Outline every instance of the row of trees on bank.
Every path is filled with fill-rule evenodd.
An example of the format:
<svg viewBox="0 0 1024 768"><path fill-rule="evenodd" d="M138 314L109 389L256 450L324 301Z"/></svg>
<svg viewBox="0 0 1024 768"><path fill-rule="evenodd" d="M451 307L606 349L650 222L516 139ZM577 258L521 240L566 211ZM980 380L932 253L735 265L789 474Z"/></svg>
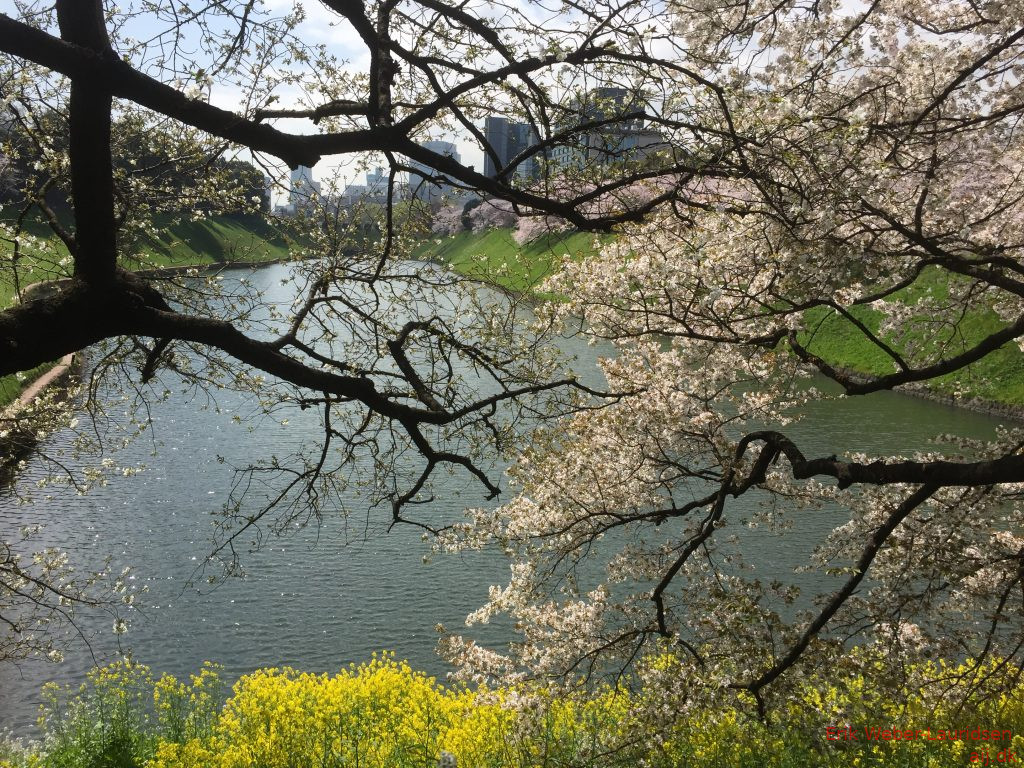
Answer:
<svg viewBox="0 0 1024 768"><path fill-rule="evenodd" d="M212 147L181 132L173 133L159 123L141 116L124 114L113 124L113 135L117 137L114 168L123 199L166 213L268 214L270 210L270 195L262 171L246 160L224 158L222 148ZM46 110L41 111L23 95L10 101L9 114L0 124L0 203L16 214L24 208L36 208L32 215L42 219L48 212L63 219L71 216L72 204L66 169L69 131L66 115ZM195 180L207 177L217 178L220 194L214 199L206 189L197 188Z"/></svg>

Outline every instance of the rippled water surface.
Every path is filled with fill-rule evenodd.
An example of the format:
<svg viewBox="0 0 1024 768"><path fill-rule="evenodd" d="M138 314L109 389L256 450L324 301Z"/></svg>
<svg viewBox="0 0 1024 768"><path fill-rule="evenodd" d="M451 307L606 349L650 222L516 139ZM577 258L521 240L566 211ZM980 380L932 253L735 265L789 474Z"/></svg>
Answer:
<svg viewBox="0 0 1024 768"><path fill-rule="evenodd" d="M232 477L229 466L274 454L282 455L316 433L315 418L294 412L288 425L249 422L252 404L239 394L221 393L215 411L206 401L177 395L152 407L153 432L118 456L118 462L143 461L148 469L135 477L119 477L83 496L58 488L51 499L19 507L10 495L0 496L0 527L6 533L28 523L45 525L42 541L67 549L80 567L98 566L106 555L133 566L135 583L148 585L144 609L132 615L120 649L107 616L82 617L83 628L98 630L90 648L76 641L62 665L40 663L0 664L0 727L28 734L35 717L43 681L79 682L88 668L130 647L135 657L159 671L183 675L195 672L204 659L224 664L229 680L259 667L289 665L312 671L329 671L367 659L374 650L389 649L427 672L442 676L446 670L434 652L438 622L458 631L466 614L484 603L489 585L505 582L509 566L497 553L437 557L424 564L429 548L415 528L400 526L385 534L384 513L354 514L346 520L327 514L321 526L310 526L285 538L268 540L261 551L243 556L247 577L229 580L214 589L188 587L210 546L213 517L227 497ZM909 397L886 393L814 406L791 432L809 457L851 450L878 453L924 447L933 435L944 432L990 438L999 420ZM766 574L791 575L792 567L806 563L810 549L835 523L834 513L812 513L801 527L807 536L765 541L752 558ZM484 504L482 487L455 475L435 504L433 514L446 515ZM600 350L570 340L580 374L596 381L595 359ZM512 638L511 627L497 623L471 630L484 643L499 644ZM252 277L269 295L278 289L285 266L262 269ZM20 480L30 485L42 470L33 465ZM365 508L354 489L347 501L353 509ZM827 588L809 575L805 587ZM50 443L58 446L67 436L56 435Z"/></svg>

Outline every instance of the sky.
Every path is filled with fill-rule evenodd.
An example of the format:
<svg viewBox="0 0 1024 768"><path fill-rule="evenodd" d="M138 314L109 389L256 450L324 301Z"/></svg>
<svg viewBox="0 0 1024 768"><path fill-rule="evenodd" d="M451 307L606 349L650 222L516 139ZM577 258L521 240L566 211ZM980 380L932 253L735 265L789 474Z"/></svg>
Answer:
<svg viewBox="0 0 1024 768"><path fill-rule="evenodd" d="M299 0L306 17L297 30L298 35L309 44L321 44L340 62L342 70L365 73L369 66L369 52L350 24L317 0ZM473 13L500 13L505 6L543 28L561 27L571 21L570 16L563 12L561 0L503 0L502 5L475 0L467 0L462 4ZM327 181L336 175L345 183L364 183L363 168L356 167L368 159L337 156L323 159L313 170L318 181ZM157 20L151 12L142 12L125 26L121 34L137 40L152 40L161 33L181 29L171 19ZM204 93L210 103L230 111L239 112L244 90L237 86L215 83ZM464 164L483 169L483 150L464 132L445 135L434 134L430 138L455 141ZM279 98L274 108L300 107L298 89L293 86L281 86L276 92ZM310 120L272 120L280 130L298 133L312 133L317 129ZM272 16L280 16L293 11L297 0L263 0L262 6ZM161 0L155 5L166 15L173 7L181 17L187 13L185 0ZM195 48L198 38L195 28L186 24L184 35L177 41L182 48ZM272 164L278 177L284 181L288 170L273 158L264 157L262 165ZM12 0L0 0L0 10L18 16ZM144 0L121 0L126 11L141 7ZM191 9L196 12L221 4L216 2L196 4ZM159 54L159 47L151 46L147 57L151 60ZM133 43L127 42L120 52L130 55ZM41 8L53 9L48 0L39 0ZM115 0L104 0L109 10L115 9ZM252 161L252 156L243 152L240 157ZM537 46L543 45L538 37Z"/></svg>
<svg viewBox="0 0 1024 768"><path fill-rule="evenodd" d="M305 11L306 17L297 31L308 43L321 44L343 64L343 69L363 73L368 71L370 58L368 50L348 22L318 0L298 0ZM491 8L496 13L505 13L504 7L522 16L542 28L555 24L560 26L571 19L561 0L502 0L502 12L496 3L467 1L461 4L475 14L486 15ZM324 180L337 173L348 182L361 183L365 181L362 170L355 169L358 161L352 158L335 157L322 160L314 169L316 180ZM453 134L435 134L429 138L453 141L456 145L463 163L482 171L484 160L483 150L467 132ZM238 91L223 87L214 87L210 95L211 103L226 109L237 110L239 96ZM313 131L315 126L308 120L277 120L272 123L280 129L300 133ZM297 4L296 0L264 0L264 6L275 15L290 13ZM292 88L290 104L288 90L281 90L281 102L275 106L282 108L296 105L299 93Z"/></svg>
<svg viewBox="0 0 1024 768"><path fill-rule="evenodd" d="M370 57L367 48L347 21L316 0L263 0L263 8L272 16L282 16L293 11L297 3L303 7L306 17L296 31L303 40L311 44L322 44L341 64L341 71L365 73L369 67ZM336 177L341 187L348 183L365 183L365 169L358 166L369 158L348 156L325 157L314 168L314 178L319 181L328 181ZM123 28L122 33L135 40L149 40L173 27L168 21L160 21L148 12L139 15ZM238 113L243 96L242 88L215 81L204 93L211 104ZM466 135L432 136L455 142L463 162L482 170L483 150ZM269 122L281 130L294 133L313 133L317 130L312 121L296 119L276 119ZM299 90L293 86L281 86L275 92L280 100L273 107L283 109L301 107ZM283 182L289 170L275 158L263 156L260 165L272 165ZM186 27L185 35L179 43L183 48L195 48L196 30ZM10 0L0 0L0 12L18 15ZM123 0L125 11L137 6L137 0ZM282 189L275 196L275 203L284 201L287 192ZM244 151L238 155L243 159L253 161L251 153ZM162 9L172 8L172 3L162 0ZM114 0L105 0L109 8L114 7ZM514 0L525 7L530 3ZM180 10L182 1L175 0Z"/></svg>
<svg viewBox="0 0 1024 768"><path fill-rule="evenodd" d="M325 45L328 51L344 63L343 69L356 72L368 72L370 59L368 50L349 23L317 0L302 0L301 4L307 15L297 31L305 41ZM327 180L336 174L346 183L365 183L364 170L356 168L359 158L334 156L323 159L313 168L316 180ZM454 136L436 137L455 142L463 162L479 169L483 168L483 150L466 135ZM235 110L238 104L238 92L233 89L215 86L210 95L211 103L224 109ZM272 122L278 129L298 133L311 133L315 130L311 121L278 119ZM279 14L290 12L296 4L292 0L265 0L265 7ZM297 90L291 89L292 102L288 101L289 91L282 88L279 108L287 108L296 105Z"/></svg>

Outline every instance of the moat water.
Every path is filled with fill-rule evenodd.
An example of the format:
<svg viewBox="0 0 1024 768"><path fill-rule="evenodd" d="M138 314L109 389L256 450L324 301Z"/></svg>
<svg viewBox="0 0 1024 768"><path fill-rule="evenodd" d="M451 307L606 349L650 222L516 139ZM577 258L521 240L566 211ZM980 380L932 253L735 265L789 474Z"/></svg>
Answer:
<svg viewBox="0 0 1024 768"><path fill-rule="evenodd" d="M40 662L0 663L0 728L31 736L44 682L79 683L90 668L128 652L157 671L185 676L196 671L205 659L221 663L228 681L260 667L291 665L308 671L331 672L385 649L440 678L448 671L436 653L437 625L467 632L483 643L497 647L515 638L512 627L499 621L465 630L463 617L486 601L489 585L506 583L509 564L499 552L484 552L424 559L431 552L419 529L400 525L389 531L387 509L340 518L327 511L322 522L267 541L258 552L242 553L246 574L207 588L198 569L211 546L214 519L229 495L233 477L230 466L285 453L314 436L319 426L313 414L297 411L254 422L251 397L226 391L217 393L216 408L203 397L174 396L151 406L152 430L116 456L118 464L144 463L147 469L134 477L117 476L83 496L66 487L48 489L52 497L21 506L10 489L0 496L0 531L8 538L24 525L44 525L39 542L67 549L78 569L98 568L109 555L114 572L130 563L135 587L147 586L143 607L127 612L127 633L114 635L111 615L80 610L78 623L90 640L73 639L62 664ZM788 429L808 455L826 455L851 450L882 454L924 448L937 433L990 438L1002 420L891 392L866 397L824 402L807 407L803 420ZM812 592L830 588L820 577L791 573L836 523L835 514L821 513L801 521L802 536L778 537L751 559L769 575L785 576ZM437 502L417 514L452 518L465 508L487 505L481 485L458 473L437 490ZM581 377L597 382L596 358L608 350L571 338L563 343ZM247 278L270 297L293 289L280 283L287 266L272 266L253 273ZM42 465L30 464L19 480L27 492L46 470ZM354 487L342 501L353 510L367 508ZM70 439L59 433L47 441L52 450Z"/></svg>

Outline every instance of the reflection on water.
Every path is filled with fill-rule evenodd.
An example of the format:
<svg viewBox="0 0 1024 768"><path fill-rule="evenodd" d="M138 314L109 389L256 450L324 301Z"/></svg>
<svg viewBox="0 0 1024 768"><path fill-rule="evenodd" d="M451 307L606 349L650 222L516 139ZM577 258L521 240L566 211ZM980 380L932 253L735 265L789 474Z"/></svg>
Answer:
<svg viewBox="0 0 1024 768"><path fill-rule="evenodd" d="M245 465L255 456L284 455L304 442L318 428L315 414L295 411L286 427L275 421L234 423L233 416L253 412L244 395L218 392L219 413L202 407L207 401L175 396L152 407L153 431L117 457L121 463L144 462L148 469L135 477L117 477L83 497L58 488L51 499L22 507L0 497L0 528L6 532L35 523L46 525L41 542L66 548L80 568L98 567L106 555L133 567L135 583L149 586L143 610L135 612L121 643L157 671L187 676L208 659L225 665L227 680L262 666L292 665L313 671L331 671L387 648L416 667L441 676L446 670L434 653L437 623L458 631L466 614L485 602L489 585L506 582L509 567L500 555L488 552L423 560L429 549L416 528L399 526L385 535L383 514L341 520L327 509L322 526L312 525L285 538L269 540L261 551L244 557L247 575L201 591L188 585L210 547L213 517L227 497L231 480L229 465ZM870 397L810 405L804 420L789 430L808 456L854 451L881 453L924 447L930 437L943 432L991 438L998 420L905 396L881 393ZM40 663L0 664L0 727L26 733L34 722L40 685L46 681L79 682L89 667L120 652L108 616L84 617L83 627L100 629L90 649L76 642L61 665ZM791 536L757 548L751 560L764 576L792 576L792 568L806 563L809 551L835 524L835 512L823 511L801 520L802 541ZM456 474L438 494L439 501L424 513L445 516L485 503L480 485ZM578 356L578 371L594 382L597 350L572 339L566 347ZM505 643L514 636L510 626L498 622L472 629L473 635L487 644ZM270 295L280 283L283 267L270 267L251 278ZM827 588L818 576L804 575L802 587L811 591ZM357 488L340 501L359 510ZM20 482L32 484L41 470L31 466ZM746 497L736 502L736 515L755 500Z"/></svg>

